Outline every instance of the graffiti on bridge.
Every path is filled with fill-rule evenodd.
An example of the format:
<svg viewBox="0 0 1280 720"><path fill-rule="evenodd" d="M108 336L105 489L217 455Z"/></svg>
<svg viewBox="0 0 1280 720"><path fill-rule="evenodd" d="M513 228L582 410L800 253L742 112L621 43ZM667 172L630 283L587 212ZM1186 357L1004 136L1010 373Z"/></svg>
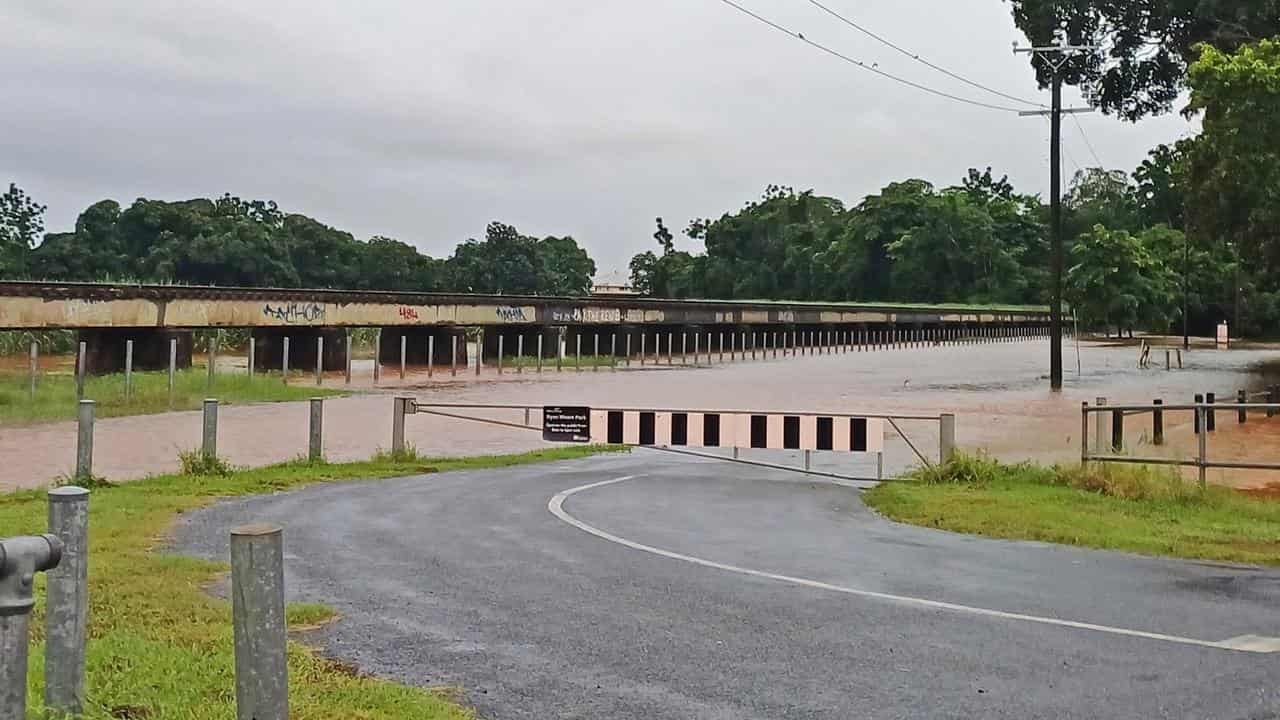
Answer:
<svg viewBox="0 0 1280 720"><path fill-rule="evenodd" d="M289 324L300 323L311 323L320 322L325 319L325 306L320 304L305 303L291 303L274 305L267 303L263 305L263 315Z"/></svg>
<svg viewBox="0 0 1280 720"><path fill-rule="evenodd" d="M517 307L499 307L495 309L495 314L498 319L504 322L529 322L523 308Z"/></svg>
<svg viewBox="0 0 1280 720"><path fill-rule="evenodd" d="M417 309L409 306L400 306L398 309L398 314L402 319L407 320L418 321L420 318Z"/></svg>

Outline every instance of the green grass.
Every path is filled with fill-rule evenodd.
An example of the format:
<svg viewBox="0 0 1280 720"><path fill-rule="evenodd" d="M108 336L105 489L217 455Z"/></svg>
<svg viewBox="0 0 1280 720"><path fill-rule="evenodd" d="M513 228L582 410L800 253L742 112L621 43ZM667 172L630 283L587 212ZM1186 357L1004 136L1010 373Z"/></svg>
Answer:
<svg viewBox="0 0 1280 720"><path fill-rule="evenodd" d="M309 464L301 461L221 476L163 476L94 490L91 500L89 582L90 606L86 719L120 718L230 720L234 717L234 656L229 602L211 596L205 589L228 569L224 564L168 554L158 550L176 517L224 497L273 492L320 482L499 467L582 457L614 448L575 446L515 455L454 459L425 459L408 452L396 460L385 454L371 461L340 464ZM472 713L455 702L456 691L412 688L360 675L347 665L324 658L300 643L290 642L289 655L291 718L332 720L410 718L421 720L473 718ZM47 509L43 491L22 491L0 496L0 527L6 535L44 533ZM33 638L29 680L29 718L43 717L43 574L37 586L38 603L31 623ZM315 604L290 604L286 616L293 631L333 620L333 611Z"/></svg>
<svg viewBox="0 0 1280 720"><path fill-rule="evenodd" d="M1249 497L1225 487L1200 489L1168 469L1138 466L1045 467L1031 464L1007 465L985 457L961 456L942 467L917 471L902 481L883 484L864 495L869 505L893 520L952 531L1008 539L1025 539L1165 556L1276 565L1280 565L1280 501Z"/></svg>
<svg viewBox="0 0 1280 720"><path fill-rule="evenodd" d="M211 390L207 383L207 372L203 369L190 369L176 372L172 410L198 409L205 398L215 397L225 404L290 401L342 393L335 390L318 388L301 380L286 386L277 375L217 374ZM29 376L24 373L0 373L0 424L22 424L73 419L76 415L77 402L74 377L69 374L46 373L39 376L34 402L29 395ZM124 374L86 377L85 397L96 401L96 416L104 417L158 413L170 410L167 372L134 372L132 379L132 392L126 400Z"/></svg>

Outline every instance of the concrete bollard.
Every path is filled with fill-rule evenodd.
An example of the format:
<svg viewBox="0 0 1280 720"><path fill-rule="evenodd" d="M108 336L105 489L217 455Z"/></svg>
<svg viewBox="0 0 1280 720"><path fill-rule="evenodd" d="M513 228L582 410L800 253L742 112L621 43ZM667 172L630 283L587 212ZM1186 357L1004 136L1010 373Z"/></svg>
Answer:
<svg viewBox="0 0 1280 720"><path fill-rule="evenodd" d="M617 333L616 329L611 336L610 347L610 359L611 371L616 371L618 366L617 359Z"/></svg>
<svg viewBox="0 0 1280 720"><path fill-rule="evenodd" d="M478 328L476 335L476 356L475 373L476 377L480 377L482 368L484 355L484 345L483 341L484 333L483 328Z"/></svg>
<svg viewBox="0 0 1280 720"><path fill-rule="evenodd" d="M247 365L247 375L252 381L255 371L256 339L251 334L249 338ZM171 339L171 346L176 357L176 339Z"/></svg>
<svg viewBox="0 0 1280 720"><path fill-rule="evenodd" d="M625 347L624 354L625 352L624 364L627 368L631 366L632 345L632 337L630 333L628 333L625 338Z"/></svg>
<svg viewBox="0 0 1280 720"><path fill-rule="evenodd" d="M593 337L593 356L592 371L594 372L598 371L600 354L599 349L599 335L597 332Z"/></svg>
<svg viewBox="0 0 1280 720"><path fill-rule="evenodd" d="M406 378L407 354L407 335L402 334L400 338L399 371L399 379L403 382Z"/></svg>
<svg viewBox="0 0 1280 720"><path fill-rule="evenodd" d="M92 478L92 467L95 417L95 402L91 400L80 400L78 405L77 422L77 443L75 479L80 480Z"/></svg>
<svg viewBox="0 0 1280 720"><path fill-rule="evenodd" d="M126 341L125 364L124 393L126 402L130 400L132 395L132 379L133 369L134 341L130 339Z"/></svg>
<svg viewBox="0 0 1280 720"><path fill-rule="evenodd" d="M310 462L318 462L322 460L323 454L322 426L323 422L323 398L314 397L309 400L309 441L308 458Z"/></svg>
<svg viewBox="0 0 1280 720"><path fill-rule="evenodd" d="M203 401L202 436L201 452L204 457L210 459L217 457L217 433L218 399L208 398Z"/></svg>
<svg viewBox="0 0 1280 720"><path fill-rule="evenodd" d="M315 377L315 382L317 387L322 386L323 372L324 342L324 337L320 336L316 338L316 354Z"/></svg>
<svg viewBox="0 0 1280 720"><path fill-rule="evenodd" d="M504 344L505 337L500 332L497 341L497 375L503 375L503 361L505 349Z"/></svg>
<svg viewBox="0 0 1280 720"><path fill-rule="evenodd" d="M1159 408L1164 404L1162 399L1158 398L1152 401L1156 409L1152 412L1153 420L1153 444L1159 446L1164 444L1164 432L1163 411Z"/></svg>
<svg viewBox="0 0 1280 720"><path fill-rule="evenodd" d="M523 333L517 336L517 360L515 372L518 374L522 374L523 370L524 354L524 336Z"/></svg>
<svg viewBox="0 0 1280 720"><path fill-rule="evenodd" d="M32 578L34 573L51 570L59 564L63 549L62 541L55 535L11 537L0 540L0 614L0 720L26 720L26 702L30 613L35 603Z"/></svg>
<svg viewBox="0 0 1280 720"><path fill-rule="evenodd" d="M230 539L237 720L288 720L287 632L285 615L282 528L271 525L248 525L232 529Z"/></svg>
<svg viewBox="0 0 1280 720"><path fill-rule="evenodd" d="M536 372L540 374L542 372L543 358L543 352L544 340L543 336L540 332L537 338L536 349L537 349Z"/></svg>
<svg viewBox="0 0 1280 720"><path fill-rule="evenodd" d="M406 416L413 399L408 397L395 397L393 401L393 420L391 450L394 455L399 455L406 450L405 436L405 428Z"/></svg>
<svg viewBox="0 0 1280 720"><path fill-rule="evenodd" d="M688 336L687 332L682 331L681 336L681 365L683 366L688 364L688 349L687 344L688 340Z"/></svg>
<svg viewBox="0 0 1280 720"><path fill-rule="evenodd" d="M940 419L940 462L945 464L953 458L956 450L955 427L956 419L954 414L941 414Z"/></svg>
<svg viewBox="0 0 1280 720"><path fill-rule="evenodd" d="M457 361L458 339L457 335L451 335L451 376L456 378L457 372Z"/></svg>
<svg viewBox="0 0 1280 720"><path fill-rule="evenodd" d="M36 393L38 370L38 342L34 341L30 343L29 356L29 400L34 401Z"/></svg>
<svg viewBox="0 0 1280 720"><path fill-rule="evenodd" d="M88 516L89 490L72 485L48 490L48 530L63 542L62 560L47 574L45 674L44 698L47 709L66 715L80 715L83 709L85 694L85 659L87 632L88 600L87 574L88 564Z"/></svg>
<svg viewBox="0 0 1280 720"><path fill-rule="evenodd" d="M373 382L375 385L380 381L381 369L381 329L374 335L374 352L373 375Z"/></svg>
<svg viewBox="0 0 1280 720"><path fill-rule="evenodd" d="M288 336L284 336L282 343L282 381L284 384L288 384L289 366L289 361L290 339Z"/></svg>
<svg viewBox="0 0 1280 720"><path fill-rule="evenodd" d="M344 375L344 385L350 385L352 377L352 346L353 342L350 330L345 333L345 352Z"/></svg>
<svg viewBox="0 0 1280 720"><path fill-rule="evenodd" d="M582 339L581 335L575 335L575 354L574 365L576 373L581 371L581 353Z"/></svg>

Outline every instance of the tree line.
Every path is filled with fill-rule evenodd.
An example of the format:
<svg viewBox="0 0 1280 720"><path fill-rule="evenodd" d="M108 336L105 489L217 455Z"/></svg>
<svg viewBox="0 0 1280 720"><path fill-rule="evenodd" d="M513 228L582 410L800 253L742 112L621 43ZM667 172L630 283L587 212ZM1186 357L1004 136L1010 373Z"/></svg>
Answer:
<svg viewBox="0 0 1280 720"><path fill-rule="evenodd" d="M273 201L247 201L234 196L173 202L139 199L125 209L112 199L96 202L79 215L73 232L43 234L43 208L13 183L0 200L0 277L87 282L102 280L232 286L559 295L589 294L596 268L588 253L571 237L531 237L504 223L490 223L482 240L465 240L448 259L434 259L402 241L376 235L365 242L307 216L282 212Z"/></svg>

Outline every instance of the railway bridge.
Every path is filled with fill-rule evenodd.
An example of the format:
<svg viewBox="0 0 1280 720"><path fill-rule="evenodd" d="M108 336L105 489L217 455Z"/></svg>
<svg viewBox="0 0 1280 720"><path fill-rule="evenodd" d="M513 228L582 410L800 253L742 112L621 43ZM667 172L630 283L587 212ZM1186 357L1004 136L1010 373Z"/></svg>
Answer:
<svg viewBox="0 0 1280 720"><path fill-rule="evenodd" d="M478 334L482 357L495 358L501 341L510 355L518 343L530 351L539 346L548 358L560 352L564 342L591 352L638 353L642 347L656 348L664 335L671 351L672 337L770 335L785 347L839 337L926 341L1041 337L1049 332L1049 309L1042 307L653 299L623 296L558 297L128 284L0 282L0 330L74 329L87 346L87 372L110 372L123 368L126 340L134 341L135 368L156 370L167 366L170 340L177 338L179 365L190 365L194 330L225 328L249 328L255 340L255 364L262 369L281 367L283 339L290 338L289 363L292 367L314 366L321 351L325 370L345 367L347 348L344 338L351 328L379 328L382 362L398 362L402 341L411 363L428 363L428 346L440 349L429 361L448 363L452 360L443 349L460 346L465 360L467 333Z"/></svg>

